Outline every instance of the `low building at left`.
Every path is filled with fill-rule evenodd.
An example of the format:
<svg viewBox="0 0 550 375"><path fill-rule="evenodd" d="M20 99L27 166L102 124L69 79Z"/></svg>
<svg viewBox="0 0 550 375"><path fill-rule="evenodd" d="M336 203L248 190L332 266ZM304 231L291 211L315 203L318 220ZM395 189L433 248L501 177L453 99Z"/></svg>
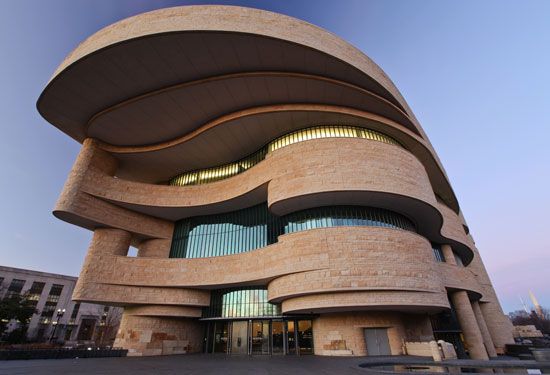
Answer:
<svg viewBox="0 0 550 375"><path fill-rule="evenodd" d="M96 304L76 302L71 300L74 288L77 281L76 277L16 268L0 266L0 302L5 303L12 297L23 296L35 310L26 329L26 342L59 343L67 346L88 345L111 346L120 322L122 312L121 308ZM2 340L6 340L10 333L20 328L20 324L15 318L5 322L6 328L3 334Z"/></svg>

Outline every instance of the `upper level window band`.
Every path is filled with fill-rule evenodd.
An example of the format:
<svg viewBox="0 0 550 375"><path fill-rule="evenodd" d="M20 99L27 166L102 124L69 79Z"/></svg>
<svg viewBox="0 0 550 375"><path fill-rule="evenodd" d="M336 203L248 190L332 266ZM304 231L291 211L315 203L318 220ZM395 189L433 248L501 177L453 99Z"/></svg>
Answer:
<svg viewBox="0 0 550 375"><path fill-rule="evenodd" d="M343 137L367 139L400 146L398 142L392 138L384 134L368 129L352 126L339 125L337 126L319 126L302 129L282 136L272 141L253 154L235 162L216 167L192 171L183 173L170 179L169 184L175 186L183 186L204 184L228 178L243 172L265 159L268 153L292 144L314 139Z"/></svg>
<svg viewBox="0 0 550 375"><path fill-rule="evenodd" d="M278 235L319 228L342 226L374 226L403 229L415 232L415 226L410 220L403 216L391 211L376 208L359 206L342 206L322 207L304 210L280 217L271 214L265 203L256 206L228 213L195 217L179 220L175 225L170 255L171 258L196 258L221 256L241 253L264 247L277 241Z"/></svg>
<svg viewBox="0 0 550 375"><path fill-rule="evenodd" d="M210 306L203 309L203 318L212 318L219 317L230 318L253 317L263 317L282 316L280 304L273 304L268 302L267 289L260 287L242 287L235 289L231 289L213 290L211 293Z"/></svg>

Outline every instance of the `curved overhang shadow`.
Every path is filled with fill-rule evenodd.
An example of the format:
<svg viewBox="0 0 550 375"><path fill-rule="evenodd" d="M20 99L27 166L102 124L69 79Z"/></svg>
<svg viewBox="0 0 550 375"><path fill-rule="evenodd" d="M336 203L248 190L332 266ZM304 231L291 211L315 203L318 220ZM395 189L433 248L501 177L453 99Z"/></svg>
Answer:
<svg viewBox="0 0 550 375"><path fill-rule="evenodd" d="M459 212L458 203L442 167L429 144L404 126L381 116L360 110L346 107L318 104L280 104L267 106L250 108L223 116L207 123L189 134L161 144L137 147L117 146L99 142L101 148L114 154L121 162L117 174L122 177L131 178L141 175L144 181L151 182L165 181L177 174L190 170L221 165L230 160L237 160L257 150L266 143L282 135L304 127L323 124L331 125L337 123L364 127L384 133L394 138L419 159L426 169L435 191L455 212ZM246 143L238 143L232 146L220 141L236 137L244 139ZM181 170L181 155L188 155L187 170ZM212 139L216 144L217 153L207 152L212 149Z"/></svg>
<svg viewBox="0 0 550 375"><path fill-rule="evenodd" d="M405 111L410 111L398 91L380 68L367 57L344 41L330 33L299 20L267 12L247 10L246 14L238 14L239 23L216 25L216 19L202 15L204 21L197 24L183 14L178 19L173 15L169 18L171 22L152 30L162 22L148 23L142 28L123 28L124 32L117 31L118 24L124 24L127 20L112 25L90 37L72 52L59 67L38 99L37 108L44 118L77 140L82 141L84 137L82 126L96 113L115 104L147 92L175 84L222 74L264 70L281 70L320 75L356 84L385 98ZM298 27L280 28L268 28L261 22L266 15L277 18L278 22L292 23ZM227 13L235 12L234 8L214 7L220 8L227 23ZM185 13L198 9L197 16L201 16L199 7L185 7ZM147 19L151 14L143 14L130 20ZM186 55L179 50L185 46ZM149 53L153 45L156 53ZM194 61L204 61L200 66ZM317 37L303 38L313 34ZM212 50L217 52L213 59ZM175 7L171 12L179 12ZM179 29L173 29L179 23Z"/></svg>
<svg viewBox="0 0 550 375"><path fill-rule="evenodd" d="M110 144L129 147L150 146L161 146L186 135L211 120L244 109L265 106L275 103L292 103L299 104L310 103L350 107L377 114L404 125L418 136L418 131L406 113L392 103L381 97L352 84L320 76L288 72L273 72L263 71L231 74L182 83L145 94L114 105L94 115L88 122L85 129L86 135Z"/></svg>
<svg viewBox="0 0 550 375"><path fill-rule="evenodd" d="M281 216L293 212L309 208L334 205L361 205L381 208L391 210L404 215L414 222L418 233L436 243L449 243L463 261L464 265L468 265L473 258L474 253L467 245L453 239L445 237L440 233L443 225L443 216L437 208L426 202L412 197L387 192L359 190L347 191L334 191L300 195L274 202L268 202L269 209L275 214ZM133 211L166 219L174 220L197 215L224 213L237 209L248 207L264 202L268 197L268 182L246 193L231 199L197 206L154 206L132 203L111 198L98 197L116 205ZM60 213L53 213L62 220L66 214Z"/></svg>
<svg viewBox="0 0 550 375"><path fill-rule="evenodd" d="M256 205L266 201L268 183L266 182L240 195L230 199L201 205L185 206L162 205L154 206L129 202L122 200L114 199L110 198L98 197L115 205L159 218L174 221L193 216L219 214L233 211L237 209L242 209Z"/></svg>
<svg viewBox="0 0 550 375"><path fill-rule="evenodd" d="M449 243L467 266L472 261L474 254L472 250L464 244L453 239L442 236L441 231L443 224L443 216L437 208L425 202L415 198L392 193L373 191L346 191L322 192L296 196L275 202L269 204L269 210L278 215L284 215L292 212L321 206L342 205L361 205L386 209L402 214L414 222L418 233L435 243Z"/></svg>

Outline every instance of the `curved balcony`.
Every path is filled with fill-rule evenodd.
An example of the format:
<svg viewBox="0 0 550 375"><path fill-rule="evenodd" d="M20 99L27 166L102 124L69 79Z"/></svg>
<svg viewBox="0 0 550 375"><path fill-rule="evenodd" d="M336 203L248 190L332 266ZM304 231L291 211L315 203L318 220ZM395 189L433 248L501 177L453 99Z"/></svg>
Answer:
<svg viewBox="0 0 550 375"><path fill-rule="evenodd" d="M170 255L171 258L199 258L220 256L243 253L264 247L277 242L279 236L285 234L318 228L322 228L346 226L370 226L385 227L415 231L414 224L406 217L390 211L371 207L345 206L323 207L295 212L291 214L279 217L270 213L265 203L259 205L230 213L189 218L178 221L175 225Z"/></svg>
<svg viewBox="0 0 550 375"><path fill-rule="evenodd" d="M345 293L374 294L370 302L364 302L364 307L374 307L375 294L384 292L394 295L415 295L418 299L418 306L430 306L435 309L445 307L446 294L440 268L433 258L430 242L411 231L382 227L345 227L320 228L292 233L281 236L279 242L256 251L218 257L187 259L136 258L103 253L87 257L86 264L93 266L93 272L83 272L74 297L79 300L90 301L133 303L147 303L190 306L208 306L210 291L204 289L237 288L247 286L267 286L269 302L275 303L307 296L322 296L329 293ZM383 300L378 303L379 307L393 304Z"/></svg>
<svg viewBox="0 0 550 375"><path fill-rule="evenodd" d="M74 176L81 182L69 181L67 186L78 185L84 199L99 198L103 205L109 204L114 208L125 209L163 219L173 220L200 215L219 214L267 201L271 212L280 216L309 208L334 205L359 205L383 208L402 214L413 220L419 233L436 243L450 243L467 265L473 256L470 242L465 234L461 237L446 238L440 231L443 225L454 233L463 231L460 220L451 220L454 213L450 210L441 211L430 186L430 182L422 165L411 153L393 144L357 138L331 138L295 143L275 150L267 159L241 174L214 183L181 187L138 183L115 178L93 168ZM86 210L80 209L73 214L73 206L60 199L55 215L71 219L69 215L80 215L85 212L89 221L95 213L100 224L103 220L102 209L92 205ZM150 237L149 231L143 231L151 226L139 224L144 220L125 221L121 228ZM79 207L89 204L82 201Z"/></svg>
<svg viewBox="0 0 550 375"><path fill-rule="evenodd" d="M264 160L270 153L281 148L297 143L310 140L328 138L356 138L373 140L389 144L400 145L397 141L386 135L376 131L359 127L342 125L328 126L325 125L301 129L284 135L270 142L259 150L252 154L238 161L220 166L187 172L181 174L170 179L169 184L173 186L180 186L197 185L222 180L239 174L249 169Z"/></svg>

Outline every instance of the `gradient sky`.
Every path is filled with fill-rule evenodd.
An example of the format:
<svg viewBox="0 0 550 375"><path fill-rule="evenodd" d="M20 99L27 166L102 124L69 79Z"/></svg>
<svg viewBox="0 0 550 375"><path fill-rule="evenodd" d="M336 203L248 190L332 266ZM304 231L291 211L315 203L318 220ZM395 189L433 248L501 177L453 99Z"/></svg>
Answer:
<svg viewBox="0 0 550 375"><path fill-rule="evenodd" d="M391 77L421 122L444 165L505 311L520 310L519 294L526 300L528 291L532 289L543 306L550 307L550 1L414 1L410 0L352 1L190 1L88 0L30 1L0 1L0 128L0 154L2 169L0 180L0 264L4 265L72 275L78 275L92 232L55 219L51 212L80 146L40 117L35 108L37 98L57 66L72 49L97 30L121 19L146 11L169 6L203 3L245 5L283 13L311 22L340 36L366 53Z"/></svg>

